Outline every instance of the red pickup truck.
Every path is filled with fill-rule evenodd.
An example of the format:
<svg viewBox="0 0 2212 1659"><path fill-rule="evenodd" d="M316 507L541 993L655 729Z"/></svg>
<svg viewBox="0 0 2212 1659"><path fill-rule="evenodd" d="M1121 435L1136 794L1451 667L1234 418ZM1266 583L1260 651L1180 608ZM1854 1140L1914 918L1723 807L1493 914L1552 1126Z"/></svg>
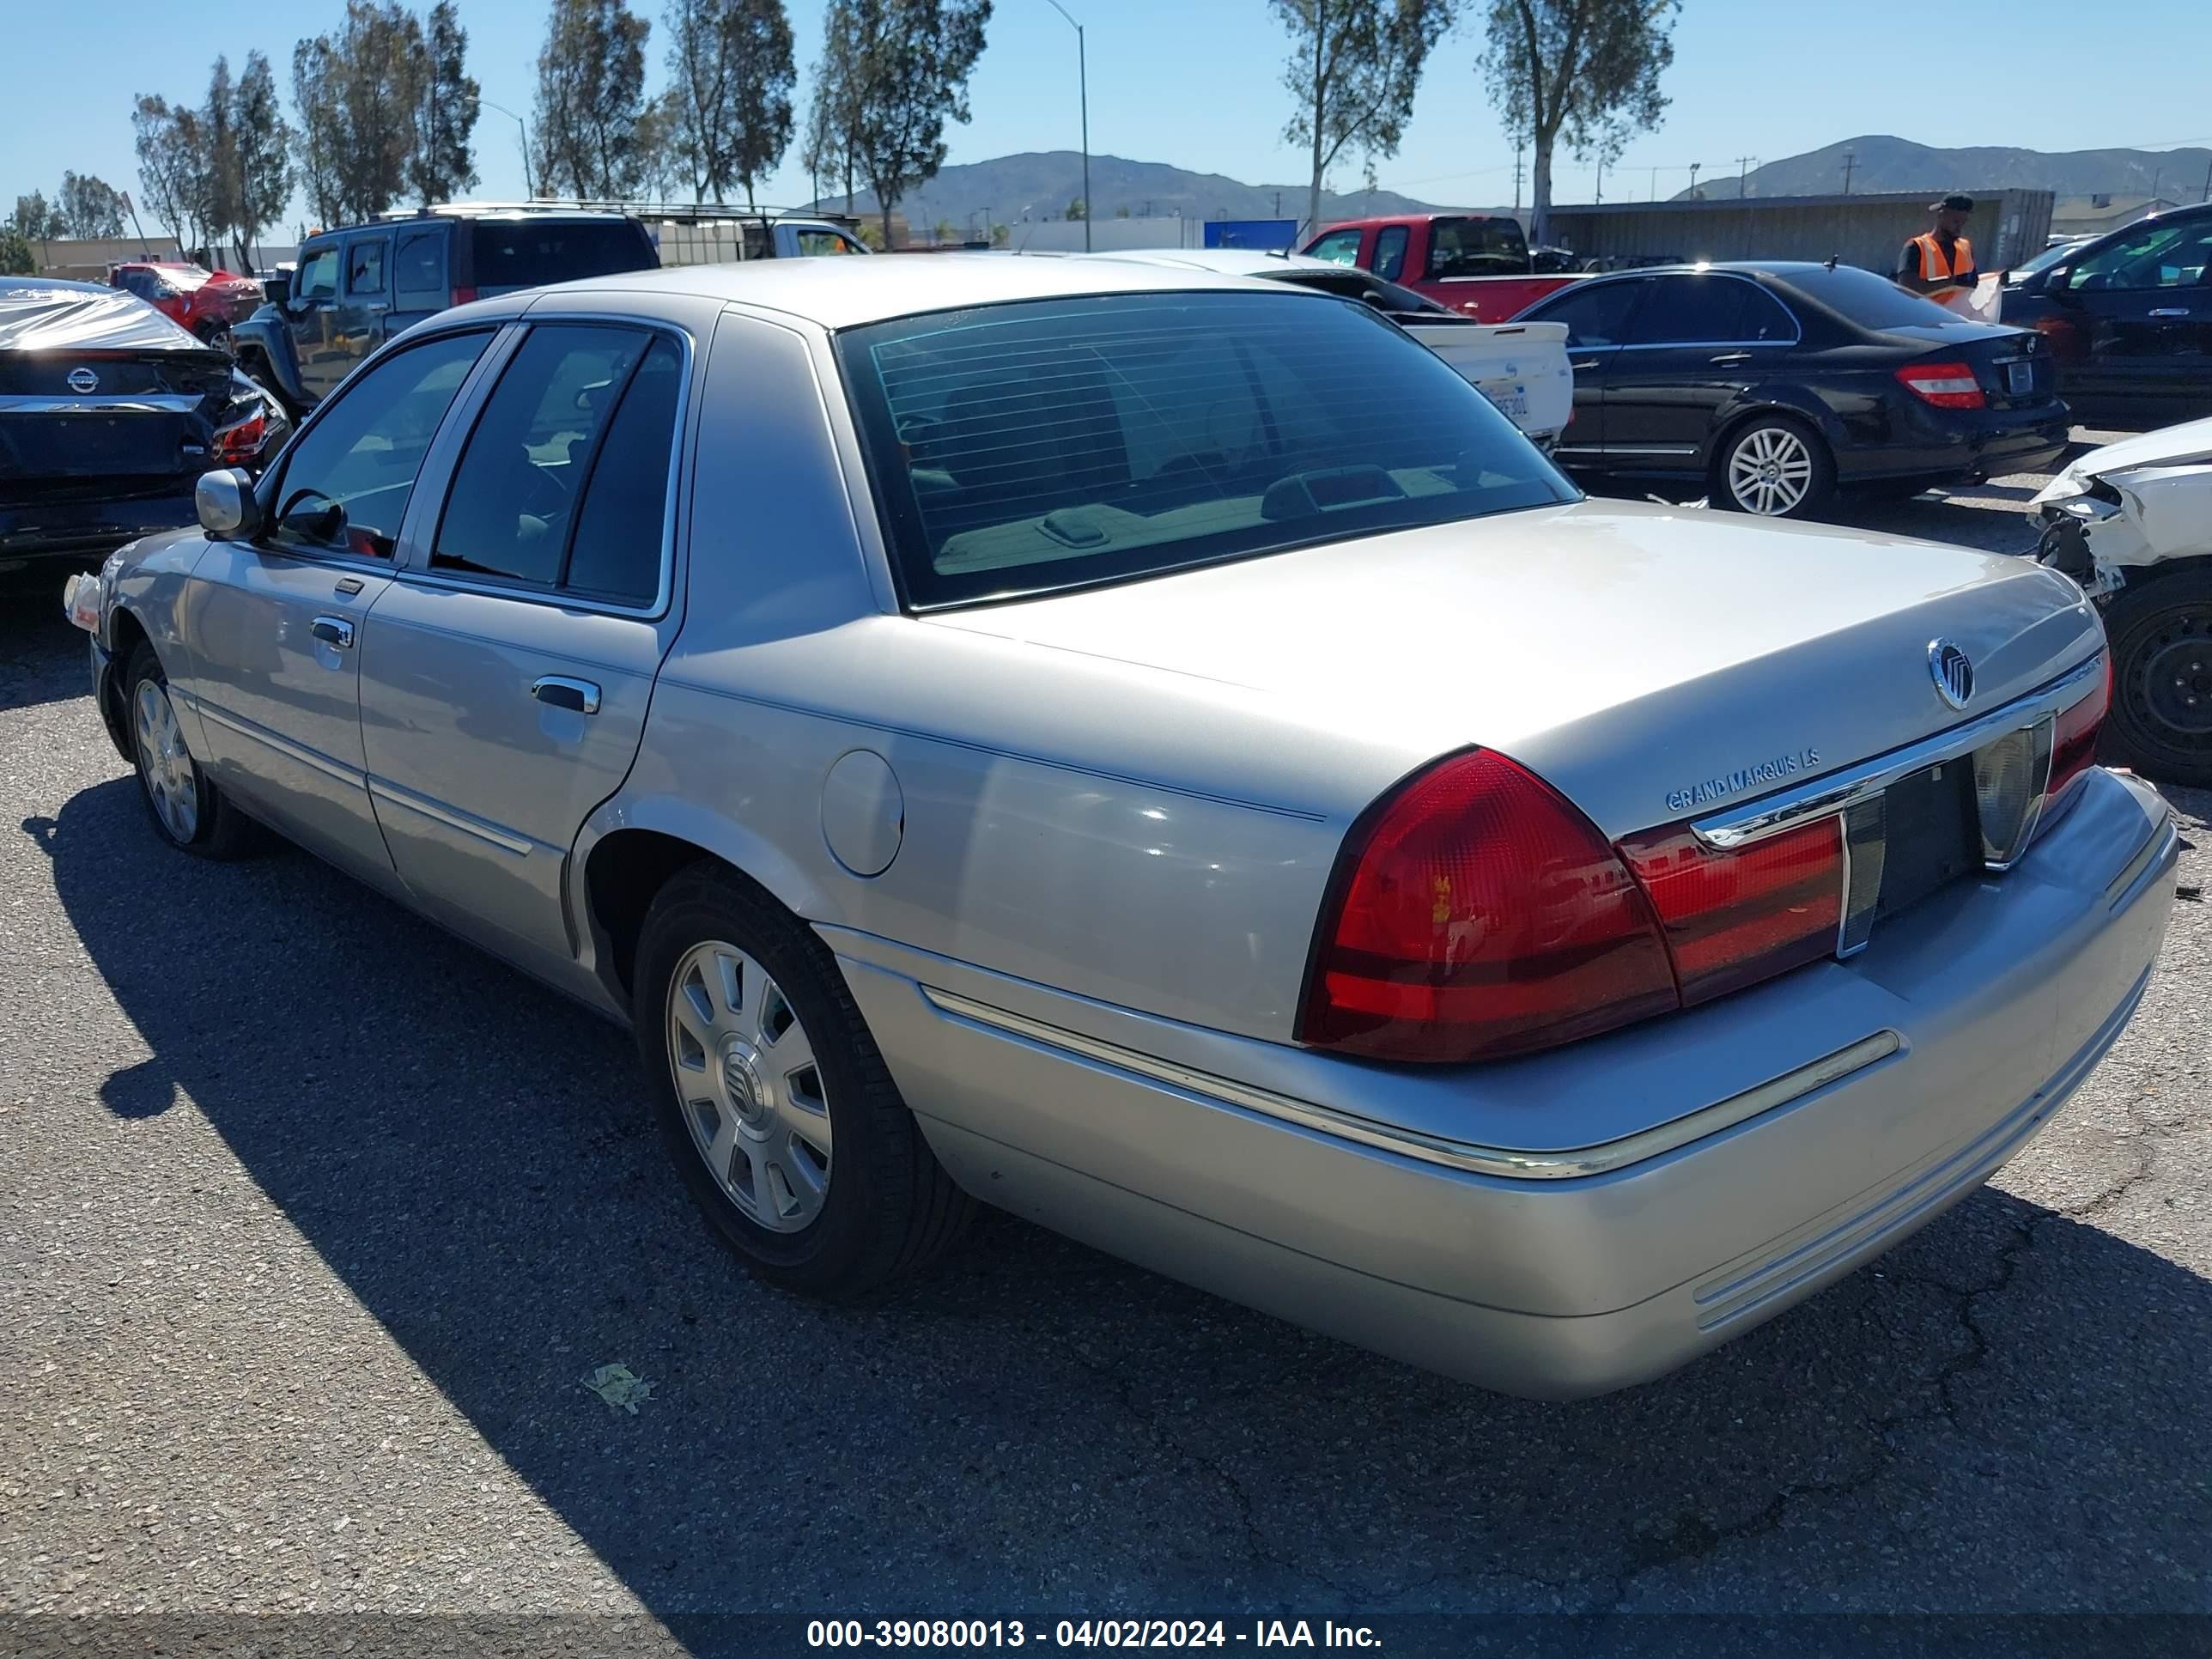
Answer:
<svg viewBox="0 0 2212 1659"><path fill-rule="evenodd" d="M1436 214L1369 218L1328 227L1302 250L1306 256L1359 267L1485 323L1510 320L1536 300L1578 278L1576 273L1536 274L1522 226L1511 216Z"/></svg>

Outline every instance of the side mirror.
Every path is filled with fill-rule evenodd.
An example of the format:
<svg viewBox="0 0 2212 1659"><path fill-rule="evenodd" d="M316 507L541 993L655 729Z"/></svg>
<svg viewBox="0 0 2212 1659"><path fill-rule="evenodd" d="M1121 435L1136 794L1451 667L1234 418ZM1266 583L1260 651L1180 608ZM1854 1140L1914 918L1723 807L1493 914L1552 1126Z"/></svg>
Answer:
<svg viewBox="0 0 2212 1659"><path fill-rule="evenodd" d="M281 307L288 307L290 295L290 277L287 273L276 272L264 281L265 301Z"/></svg>
<svg viewBox="0 0 2212 1659"><path fill-rule="evenodd" d="M252 539L261 529L261 513L248 474L238 469L222 469L202 474L194 490L197 512L201 527L216 540L246 541Z"/></svg>

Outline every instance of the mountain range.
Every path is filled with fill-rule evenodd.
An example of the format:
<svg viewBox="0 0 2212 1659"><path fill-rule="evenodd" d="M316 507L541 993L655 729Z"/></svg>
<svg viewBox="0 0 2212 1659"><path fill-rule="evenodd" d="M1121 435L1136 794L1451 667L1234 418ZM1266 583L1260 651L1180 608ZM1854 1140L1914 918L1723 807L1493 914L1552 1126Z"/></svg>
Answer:
<svg viewBox="0 0 2212 1659"><path fill-rule="evenodd" d="M945 167L932 181L898 200L894 210L920 231L945 222L964 231L980 231L986 222L1014 227L1025 219L1061 219L1083 195L1083 157L1076 151L1028 152ZM1207 219L1304 218L1307 198L1307 185L1249 185L1221 175L1195 173L1170 165L1093 154L1089 165L1097 218L1153 216ZM1430 205L1389 191L1322 193L1322 218L1428 210ZM849 200L842 195L823 198L822 209L873 216L879 210L873 192L861 190Z"/></svg>
<svg viewBox="0 0 2212 1659"><path fill-rule="evenodd" d="M1850 158L1850 188L1856 192L2047 188L2062 198L2105 193L2122 199L2160 194L2178 202L2197 202L2212 179L2212 150L2202 148L2157 150L2110 149L2052 153L2008 147L1933 148L1889 135L1866 135L1759 166L1742 176L1710 175L1699 181L1698 193L1710 199L1735 198L1741 184L1752 196L1775 197L1832 194L1844 190L1847 155Z"/></svg>
<svg viewBox="0 0 2212 1659"><path fill-rule="evenodd" d="M1707 174L1698 187L1710 199L1734 198L1741 184L1756 197L1832 194L1844 189L1847 155L1853 192L2048 188L2062 198L2106 193L2121 199L2160 194L2176 201L2197 201L2206 189L2212 149L2097 149L2054 153L2008 147L1934 148L1889 135L1865 135L1761 165L1743 176ZM1083 159L1079 151L1019 153L944 168L929 184L900 199L894 210L920 232L946 222L963 233L980 234L986 225L1063 218L1083 195ZM1090 162L1096 217L1173 216L1200 219L1303 218L1307 196L1304 184L1252 184L1162 163L1095 154ZM1322 220L1436 210L1435 205L1389 191L1323 192ZM852 198L824 197L821 208L872 217L878 210L874 193L863 190Z"/></svg>

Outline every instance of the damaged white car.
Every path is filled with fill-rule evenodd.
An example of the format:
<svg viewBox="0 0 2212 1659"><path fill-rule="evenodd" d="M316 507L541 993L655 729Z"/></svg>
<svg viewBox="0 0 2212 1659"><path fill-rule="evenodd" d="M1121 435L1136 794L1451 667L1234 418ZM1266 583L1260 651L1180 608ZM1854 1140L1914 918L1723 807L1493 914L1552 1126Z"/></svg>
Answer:
<svg viewBox="0 0 2212 1659"><path fill-rule="evenodd" d="M2044 526L2038 559L2078 580L2104 611L2112 652L2114 691L2105 736L2108 754L2151 777L2199 787L2212 787L2212 419L2199 419L2106 445L2069 465L2031 503Z"/></svg>

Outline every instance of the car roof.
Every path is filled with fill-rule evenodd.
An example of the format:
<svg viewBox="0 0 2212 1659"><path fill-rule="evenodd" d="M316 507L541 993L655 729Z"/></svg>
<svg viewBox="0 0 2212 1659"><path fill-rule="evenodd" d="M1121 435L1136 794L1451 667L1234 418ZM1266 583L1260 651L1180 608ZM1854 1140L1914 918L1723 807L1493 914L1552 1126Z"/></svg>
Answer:
<svg viewBox="0 0 2212 1659"><path fill-rule="evenodd" d="M76 292L107 295L114 291L106 285L67 279L33 276L0 275L0 295L55 291Z"/></svg>
<svg viewBox="0 0 2212 1659"><path fill-rule="evenodd" d="M910 315L1026 300L1218 289L1318 299L1296 288L1200 270L1098 258L1036 258L978 252L932 256L878 255L862 258L769 259L630 271L560 283L471 307L472 316L522 310L556 295L562 302L627 292L695 296L785 313L832 331Z"/></svg>

